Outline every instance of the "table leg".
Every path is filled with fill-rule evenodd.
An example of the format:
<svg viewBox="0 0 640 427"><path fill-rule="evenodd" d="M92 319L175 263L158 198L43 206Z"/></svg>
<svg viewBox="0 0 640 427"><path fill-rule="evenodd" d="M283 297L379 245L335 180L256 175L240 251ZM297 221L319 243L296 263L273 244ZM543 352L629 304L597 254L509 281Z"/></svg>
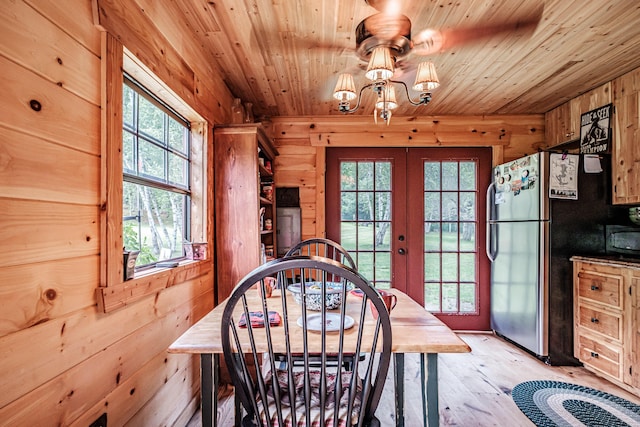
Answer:
<svg viewBox="0 0 640 427"><path fill-rule="evenodd" d="M241 427L242 423L242 419L243 411L242 407L238 394L234 392L235 417L235 422L234 426L237 427Z"/></svg>
<svg viewBox="0 0 640 427"><path fill-rule="evenodd" d="M395 359L394 368L395 394L396 426L399 427L404 427L404 375L405 371L404 366L404 353L395 353L394 355Z"/></svg>
<svg viewBox="0 0 640 427"><path fill-rule="evenodd" d="M421 378L423 387L422 392L424 416L424 427L435 427L439 426L439 413L438 390L438 373L437 366L438 362L438 353L430 353L426 354L421 354ZM425 363L427 371L425 379Z"/></svg>
<svg viewBox="0 0 640 427"><path fill-rule="evenodd" d="M201 395L202 417L202 427L216 427L217 423L217 399L219 378L218 377L219 355L205 354L201 354Z"/></svg>

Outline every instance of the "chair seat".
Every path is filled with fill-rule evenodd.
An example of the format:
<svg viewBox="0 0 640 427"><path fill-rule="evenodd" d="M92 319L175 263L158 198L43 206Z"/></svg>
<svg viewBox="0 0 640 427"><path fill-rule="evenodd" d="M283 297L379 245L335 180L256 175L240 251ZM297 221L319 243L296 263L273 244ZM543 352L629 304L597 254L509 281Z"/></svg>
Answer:
<svg viewBox="0 0 640 427"><path fill-rule="evenodd" d="M343 357L343 366L346 371L351 371L354 364L355 355L351 354L345 354ZM314 367L318 367L322 365L322 355L309 355L310 366ZM296 366L303 366L303 353L292 354L292 357ZM335 365L338 356L334 354L327 354L327 365ZM282 364L286 363L287 356L284 354L276 354L276 359ZM358 358L362 362L365 358L365 354L361 353Z"/></svg>
<svg viewBox="0 0 640 427"><path fill-rule="evenodd" d="M289 392L290 384L287 370L276 370L284 427L293 427L292 409L296 411L297 427L303 427L307 426L305 410L308 406L310 413L310 425L314 427L323 426L321 422L321 398L320 394L321 386L321 370L312 370L308 372L311 394L309 402L305 402L304 394L305 378L305 371L295 371L293 385L295 389L296 402L292 408L289 399ZM350 417L348 417L347 408L349 388L352 372L343 370L341 377L342 388L341 403L338 415L338 427L345 427L352 425L357 425L361 402L362 386L361 380L357 377L357 385L356 396ZM324 426L332 427L334 422L334 411L336 400L335 386L338 375L332 372L326 375L325 421ZM268 390L268 412L273 424L278 426L278 420L276 398L271 390L272 375L269 371L265 376L265 384ZM258 399L260 410L260 420L266 425L266 413L262 402Z"/></svg>

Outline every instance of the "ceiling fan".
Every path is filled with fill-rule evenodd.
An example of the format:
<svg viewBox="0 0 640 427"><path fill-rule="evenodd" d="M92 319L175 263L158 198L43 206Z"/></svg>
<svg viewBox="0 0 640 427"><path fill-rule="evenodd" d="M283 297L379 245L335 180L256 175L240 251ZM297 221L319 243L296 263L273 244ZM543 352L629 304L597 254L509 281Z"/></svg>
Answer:
<svg viewBox="0 0 640 427"><path fill-rule="evenodd" d="M377 122L378 111L387 124L391 116L391 111L397 106L394 85L403 88L410 103L414 105L424 105L431 101L431 91L440 85L433 63L424 60L426 56L434 55L456 47L472 44L502 34L516 34L521 36L534 31L541 19L543 7L528 15L497 23L489 23L466 27L460 27L444 30L425 29L412 36L410 19L399 12L399 0L363 0L370 6L379 11L359 22L355 31L356 44L355 53L359 59L368 63L365 75L371 82L360 89L357 95L351 73L344 73L339 76L333 96L340 101L339 110L344 113L353 113L359 108L362 92L367 88L372 88L377 94L374 115ZM411 88L421 93L419 98L416 102L410 98L407 82L414 79ZM357 105L351 109L349 101L358 98Z"/></svg>

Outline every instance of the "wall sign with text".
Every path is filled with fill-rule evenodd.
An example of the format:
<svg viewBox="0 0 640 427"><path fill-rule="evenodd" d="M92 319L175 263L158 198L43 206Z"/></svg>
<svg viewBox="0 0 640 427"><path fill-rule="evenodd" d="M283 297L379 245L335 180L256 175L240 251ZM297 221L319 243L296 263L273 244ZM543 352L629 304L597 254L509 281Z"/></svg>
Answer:
<svg viewBox="0 0 640 427"><path fill-rule="evenodd" d="M611 132L610 121L612 113L612 103L590 111L581 115L580 134L580 153L587 154L606 153L610 152L611 138Z"/></svg>

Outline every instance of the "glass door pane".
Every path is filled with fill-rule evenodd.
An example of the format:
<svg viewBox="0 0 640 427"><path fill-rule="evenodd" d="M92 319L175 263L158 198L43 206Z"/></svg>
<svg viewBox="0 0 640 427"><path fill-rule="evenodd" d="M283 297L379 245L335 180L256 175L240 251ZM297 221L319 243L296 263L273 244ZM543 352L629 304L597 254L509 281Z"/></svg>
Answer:
<svg viewBox="0 0 640 427"><path fill-rule="evenodd" d="M389 289L391 285L391 244L392 222L391 162L384 160L345 160L340 162L340 241L343 247L348 250L356 262L359 271L377 287Z"/></svg>

